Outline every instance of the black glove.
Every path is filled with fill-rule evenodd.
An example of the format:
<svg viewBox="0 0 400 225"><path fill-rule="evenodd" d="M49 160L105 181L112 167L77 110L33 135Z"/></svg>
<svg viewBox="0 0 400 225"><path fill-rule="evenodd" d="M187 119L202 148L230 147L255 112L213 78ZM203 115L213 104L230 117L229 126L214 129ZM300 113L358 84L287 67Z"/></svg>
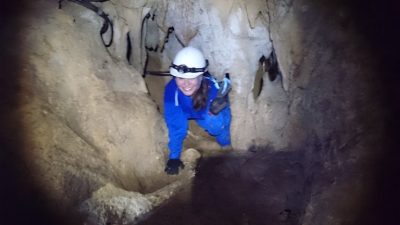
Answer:
<svg viewBox="0 0 400 225"><path fill-rule="evenodd" d="M183 162L179 159L169 159L166 166L164 171L168 174L171 175L175 175L179 173L179 166L182 170L184 167L184 166Z"/></svg>

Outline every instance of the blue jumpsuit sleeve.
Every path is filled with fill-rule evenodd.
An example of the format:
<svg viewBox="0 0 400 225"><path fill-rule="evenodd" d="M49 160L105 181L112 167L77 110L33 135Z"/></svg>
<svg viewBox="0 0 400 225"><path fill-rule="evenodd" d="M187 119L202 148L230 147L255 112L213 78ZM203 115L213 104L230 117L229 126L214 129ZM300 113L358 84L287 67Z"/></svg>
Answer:
<svg viewBox="0 0 400 225"><path fill-rule="evenodd" d="M176 84L174 80L171 80L166 86L164 94L164 117L168 130L168 134L169 140L168 147L170 151L169 158L172 159L179 159L181 152L184 140L187 134L188 126L188 122L186 117L180 106L175 104L175 94L177 90Z"/></svg>

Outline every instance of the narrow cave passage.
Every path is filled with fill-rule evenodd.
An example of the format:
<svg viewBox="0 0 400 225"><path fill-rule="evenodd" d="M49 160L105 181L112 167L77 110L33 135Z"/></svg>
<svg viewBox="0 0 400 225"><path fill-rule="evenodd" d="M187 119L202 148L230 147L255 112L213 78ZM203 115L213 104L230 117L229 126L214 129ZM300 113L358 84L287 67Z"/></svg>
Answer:
<svg viewBox="0 0 400 225"><path fill-rule="evenodd" d="M100 15L70 1L62 1L60 9L53 1L42 0L34 3L6 4L1 9L5 18L0 30L2 43L1 60L1 156L1 216L5 224L291 224L397 224L399 194L397 129L398 99L397 34L385 35L396 23L393 4L375 6L370 3L318 2L309 0L276 2L266 1L177 1L90 1L107 15L113 26L112 45L105 46L99 34L104 22ZM201 48L210 61L210 70L219 80L227 72L231 73L233 88L231 93L233 122L231 127L234 151L227 154L220 153L214 139L193 124L186 140L183 157L186 167L180 176L167 176L163 171L168 152L166 128L162 116L163 87L170 77L149 75L148 71L165 72L178 49L190 45Z"/></svg>

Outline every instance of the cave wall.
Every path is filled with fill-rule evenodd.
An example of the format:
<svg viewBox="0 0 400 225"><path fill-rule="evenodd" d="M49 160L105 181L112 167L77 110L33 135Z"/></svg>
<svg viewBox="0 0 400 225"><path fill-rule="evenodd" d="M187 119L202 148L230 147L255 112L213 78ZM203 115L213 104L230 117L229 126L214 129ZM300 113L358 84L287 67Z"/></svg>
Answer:
<svg viewBox="0 0 400 225"><path fill-rule="evenodd" d="M77 204L107 183L133 191L152 190L170 181L162 172L166 154L166 130L156 104L150 97L142 76L146 52L142 45L156 47L157 40L147 40L141 44L141 34L158 32L159 47L169 26L174 26L176 32L165 46L165 53L147 52L153 61L150 69L166 69L182 43L199 47L210 61L210 72L221 78L226 71L231 73L233 88L231 94L233 121L232 128L233 148L244 151L251 145L261 146L267 145L277 150L303 149L306 161L306 174L316 185L312 187L302 224L324 224L351 223L368 197L368 179L375 177L370 172L373 157L380 158L382 136L381 87L376 79L376 64L364 38L357 34L351 11L344 4L312 1L173 1L113 1L100 4L113 20L115 29L114 43L109 49L104 48L98 35L102 21L97 15L73 3L64 4L61 10L49 1L37 1L21 19L25 28L18 33L22 52L21 78L18 83L21 106L18 110L26 140L23 156L29 172L56 201ZM269 80L267 72L260 70L259 57L269 55L274 47L282 74L273 81ZM142 32L141 25L147 12L156 13L156 22ZM256 75L261 73L263 80L260 95L255 99L253 89L257 84ZM132 40L132 58L126 60L128 31Z"/></svg>
<svg viewBox="0 0 400 225"><path fill-rule="evenodd" d="M122 189L141 192L153 191L171 181L169 177L164 176L163 169L166 153L166 139L164 123L154 103L149 97L145 84L139 72L115 55L109 54L98 35L98 30L101 26L102 20L97 15L81 6L69 3L59 9L48 1L40 1L33 5L29 14L25 15L23 33L28 34L21 39L24 57L21 65L23 73L20 83L23 91L21 95L23 105L20 109L27 145L24 155L35 179L53 198L69 204L77 204L106 183L110 183ZM115 38L112 51L117 52L120 42Z"/></svg>
<svg viewBox="0 0 400 225"><path fill-rule="evenodd" d="M309 177L313 183L302 224L333 224L342 223L357 224L361 217L365 216L365 208L371 203L370 198L375 187L374 181L377 170L376 163L383 155L383 148L385 128L384 119L385 115L383 101L385 97L381 80L376 76L379 72L378 59L371 57L373 50L368 40L359 30L355 13L357 9L348 4L338 1L272 1L270 6L272 19L270 31L280 64L284 79L283 85L289 98L287 123L294 125L295 131L292 135L297 146L304 149Z"/></svg>

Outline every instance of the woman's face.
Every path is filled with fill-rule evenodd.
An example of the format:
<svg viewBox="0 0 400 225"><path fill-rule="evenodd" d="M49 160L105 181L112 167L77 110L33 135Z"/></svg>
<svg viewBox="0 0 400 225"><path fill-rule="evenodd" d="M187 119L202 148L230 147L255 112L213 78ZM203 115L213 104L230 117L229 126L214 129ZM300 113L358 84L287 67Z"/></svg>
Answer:
<svg viewBox="0 0 400 225"><path fill-rule="evenodd" d="M178 87L183 93L184 95L188 96L192 96L199 88L201 84L202 79L202 75L201 75L194 78L184 78L176 77L175 80Z"/></svg>

